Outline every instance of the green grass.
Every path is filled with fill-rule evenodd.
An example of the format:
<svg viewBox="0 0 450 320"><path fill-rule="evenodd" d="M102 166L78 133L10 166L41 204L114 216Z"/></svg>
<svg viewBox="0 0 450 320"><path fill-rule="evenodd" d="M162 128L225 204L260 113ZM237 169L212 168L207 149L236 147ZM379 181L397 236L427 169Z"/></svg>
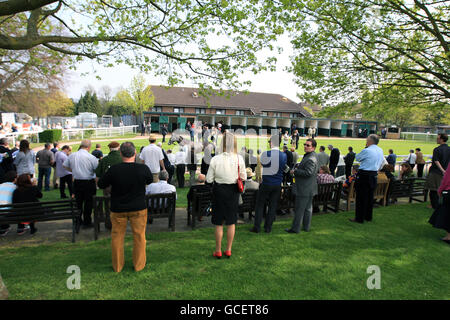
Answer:
<svg viewBox="0 0 450 320"><path fill-rule="evenodd" d="M177 200L176 207L179 208L186 208L187 206L187 197L186 197L190 187L180 188L177 187ZM59 188L56 190L51 187L51 191L43 191L43 197L41 201L56 201L61 200L60 195ZM101 196L102 194L103 196L102 190L97 190L97 195ZM186 181L189 181L189 174L185 175L186 179ZM65 192L67 196L69 194L68 190L66 185L66 189ZM50 182L50 185L52 185L52 182ZM52 171L52 176L53 174L53 169Z"/></svg>
<svg viewBox="0 0 450 320"><path fill-rule="evenodd" d="M249 225L237 226L232 258L218 260L212 257L214 246L214 232L212 228L205 228L187 232L164 232L147 235L147 267L139 273L133 272L131 259L132 241L131 235L126 237L126 262L124 270L119 274L112 273L110 239L86 243L61 243L31 247L0 249L0 269L10 294L10 299L450 299L449 284L450 246L439 240L444 232L432 228L427 222L431 212L424 204L408 204L375 209L373 222L361 225L348 222L348 218L353 217L353 212L313 216L311 233L287 234L282 230L290 226L291 220L283 220L275 222L272 234L255 234L248 232ZM66 283L69 276L65 270L71 265L78 265L81 270L81 290L67 290ZM381 290L370 290L365 286L368 278L367 268L375 264L381 268Z"/></svg>

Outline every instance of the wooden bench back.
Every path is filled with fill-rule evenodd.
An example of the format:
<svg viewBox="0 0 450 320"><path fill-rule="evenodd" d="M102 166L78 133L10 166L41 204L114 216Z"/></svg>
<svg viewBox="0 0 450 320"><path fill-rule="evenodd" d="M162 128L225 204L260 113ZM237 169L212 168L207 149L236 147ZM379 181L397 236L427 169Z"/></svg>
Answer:
<svg viewBox="0 0 450 320"><path fill-rule="evenodd" d="M0 224L4 224L37 221L48 221L75 218L80 214L75 201L71 199L66 200L26 203L0 205Z"/></svg>

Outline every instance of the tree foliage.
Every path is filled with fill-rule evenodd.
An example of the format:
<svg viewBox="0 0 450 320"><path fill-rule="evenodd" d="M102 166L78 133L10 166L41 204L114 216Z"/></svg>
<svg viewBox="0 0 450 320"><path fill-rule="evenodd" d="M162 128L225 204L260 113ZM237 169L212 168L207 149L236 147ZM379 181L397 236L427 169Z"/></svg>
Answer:
<svg viewBox="0 0 450 320"><path fill-rule="evenodd" d="M85 92L85 94L81 96L79 100L75 105L75 114L78 114L77 115L82 112L89 112L97 114L97 116L102 116L103 114L101 105L96 93L89 90Z"/></svg>
<svg viewBox="0 0 450 320"><path fill-rule="evenodd" d="M302 0L298 1L283 1L283 9L286 14L282 19L290 29L296 54L290 69L296 76L296 81L303 90L301 97L312 103L327 104L331 105L344 102L359 101L363 94L369 91L389 90L390 87L406 87L413 91L413 104L436 103L440 101L448 104L450 100L450 52L449 48L450 30L450 1L418 0L357 0L353 1L335 0Z"/></svg>
<svg viewBox="0 0 450 320"><path fill-rule="evenodd" d="M0 49L17 51L40 47L72 57L72 66L84 58L94 59L110 67L122 63L139 68L143 71L166 77L169 85L174 85L187 77L197 82L206 81L218 87L228 86L232 87L240 85L239 75L246 71L256 72L274 67L276 61L272 57L260 62L255 53L263 48L274 49L270 44L282 32L275 19L267 18L270 4L255 0L228 1L224 0L167 0L161 1L139 0L111 0L33 1L7 0L0 3L0 16L4 16L0 23ZM10 34L4 31L3 24L9 19L29 9L29 14L20 34ZM44 26L49 20L52 25L58 23L59 29L49 29Z"/></svg>

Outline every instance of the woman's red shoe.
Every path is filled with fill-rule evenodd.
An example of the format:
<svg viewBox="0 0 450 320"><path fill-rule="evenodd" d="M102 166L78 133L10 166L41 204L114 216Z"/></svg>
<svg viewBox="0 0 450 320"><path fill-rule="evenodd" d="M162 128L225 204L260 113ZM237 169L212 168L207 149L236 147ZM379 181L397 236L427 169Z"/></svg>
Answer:
<svg viewBox="0 0 450 320"><path fill-rule="evenodd" d="M220 251L218 252L214 252L213 255L215 257L218 259L220 259L222 257L222 253Z"/></svg>
<svg viewBox="0 0 450 320"><path fill-rule="evenodd" d="M224 255L228 258L232 257L231 256L231 250L229 251L224 251Z"/></svg>

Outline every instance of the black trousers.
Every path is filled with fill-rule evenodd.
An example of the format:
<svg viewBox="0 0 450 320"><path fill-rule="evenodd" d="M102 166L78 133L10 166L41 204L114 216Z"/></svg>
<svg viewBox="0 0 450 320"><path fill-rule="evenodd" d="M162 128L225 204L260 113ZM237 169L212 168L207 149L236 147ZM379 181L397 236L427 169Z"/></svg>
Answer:
<svg viewBox="0 0 450 320"><path fill-rule="evenodd" d="M72 179L72 175L70 174L62 177L60 177L60 184L59 189L60 187L60 192L61 198L65 198L66 197L65 193L65 189L66 183L69 190L69 196L70 198L73 193L74 195Z"/></svg>
<svg viewBox="0 0 450 320"><path fill-rule="evenodd" d="M373 212L374 194L377 184L377 171L369 171L359 170L356 178L355 187L356 194L355 211L355 220L363 224L364 220L368 221L372 221Z"/></svg>
<svg viewBox="0 0 450 320"><path fill-rule="evenodd" d="M166 168L166 172L167 171L169 176L168 181L169 184L171 184L172 180L172 178L175 172L175 167L173 166L169 166L171 167Z"/></svg>
<svg viewBox="0 0 450 320"><path fill-rule="evenodd" d="M264 208L267 200L269 204L267 216L266 216L264 225L264 229L269 232L271 231L273 222L275 221L277 207L281 192L281 186L273 186L261 184L258 191L256 203L254 224L255 228L259 231L263 216Z"/></svg>
<svg viewBox="0 0 450 320"><path fill-rule="evenodd" d="M435 210L438 208L439 204L439 196L437 192L437 191L430 190L429 193L430 200L432 208Z"/></svg>
<svg viewBox="0 0 450 320"><path fill-rule="evenodd" d="M346 163L345 168L345 175L347 179L350 175L351 177L352 165L353 164L348 165Z"/></svg>
<svg viewBox="0 0 450 320"><path fill-rule="evenodd" d="M177 177L178 185L180 188L183 188L185 183L185 179L184 175L186 170L186 168L185 164L178 164L176 167L176 173Z"/></svg>
<svg viewBox="0 0 450 320"><path fill-rule="evenodd" d="M92 215L93 201L93 197L96 193L96 187L95 180L94 179L90 180L74 180L74 192L77 205L81 212L80 218L83 218L79 221L85 225L90 225L92 222L91 213Z"/></svg>
<svg viewBox="0 0 450 320"><path fill-rule="evenodd" d="M423 173L425 164L417 164L417 177L423 177Z"/></svg>
<svg viewBox="0 0 450 320"><path fill-rule="evenodd" d="M337 163L330 163L329 166L329 170L330 168L331 175L335 176L335 171L337 167Z"/></svg>
<svg viewBox="0 0 450 320"><path fill-rule="evenodd" d="M414 169L415 165L416 164L411 164L410 163L411 169Z"/></svg>

